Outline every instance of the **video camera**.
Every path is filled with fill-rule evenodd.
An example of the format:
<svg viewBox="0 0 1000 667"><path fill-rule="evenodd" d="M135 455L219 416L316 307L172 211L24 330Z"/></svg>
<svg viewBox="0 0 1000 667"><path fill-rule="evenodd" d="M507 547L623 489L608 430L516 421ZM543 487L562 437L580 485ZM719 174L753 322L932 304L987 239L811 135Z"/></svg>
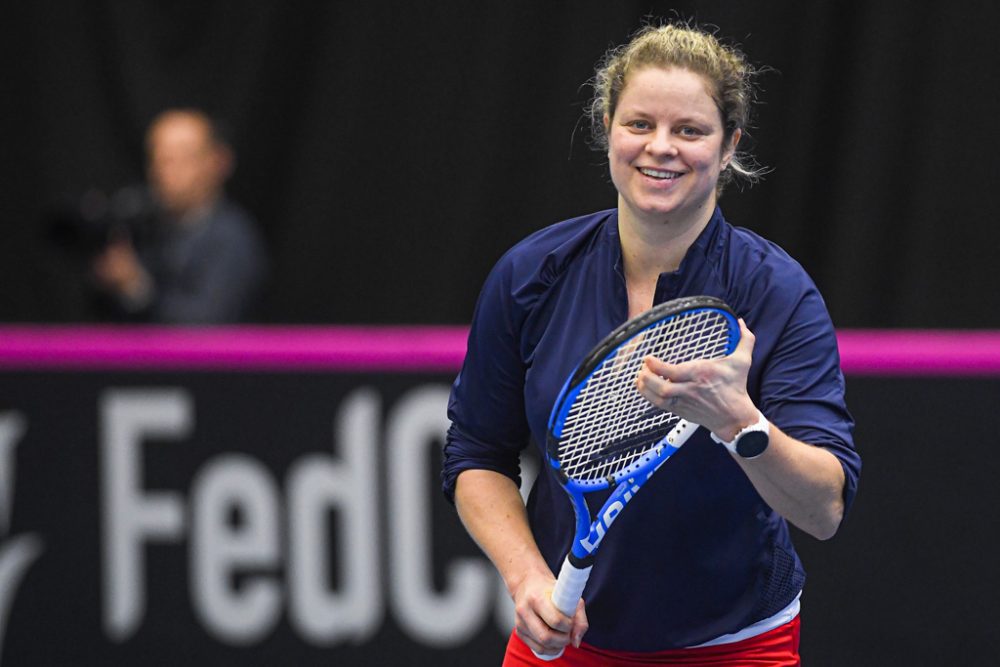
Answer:
<svg viewBox="0 0 1000 667"><path fill-rule="evenodd" d="M140 185L122 187L110 194L95 188L88 189L80 196L65 195L50 208L46 230L48 242L53 246L70 254L86 257L91 257L103 251L111 241L125 237L130 238L134 243L141 244L152 232L156 217L156 206L147 187Z"/></svg>

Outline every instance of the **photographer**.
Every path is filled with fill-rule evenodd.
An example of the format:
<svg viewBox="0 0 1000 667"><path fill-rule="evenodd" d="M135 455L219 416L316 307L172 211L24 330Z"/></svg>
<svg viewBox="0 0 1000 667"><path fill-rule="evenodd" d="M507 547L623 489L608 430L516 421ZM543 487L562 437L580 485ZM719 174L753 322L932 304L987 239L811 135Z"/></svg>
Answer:
<svg viewBox="0 0 1000 667"><path fill-rule="evenodd" d="M157 116L147 130L146 142L152 223L146 235L140 238L124 232L113 237L91 262L92 278L107 300L114 319L170 324L219 324L245 321L251 316L266 273L266 259L262 244L249 214L225 197L224 184L232 172L234 160L230 147L219 137L217 129L207 114L195 109L170 109Z"/></svg>

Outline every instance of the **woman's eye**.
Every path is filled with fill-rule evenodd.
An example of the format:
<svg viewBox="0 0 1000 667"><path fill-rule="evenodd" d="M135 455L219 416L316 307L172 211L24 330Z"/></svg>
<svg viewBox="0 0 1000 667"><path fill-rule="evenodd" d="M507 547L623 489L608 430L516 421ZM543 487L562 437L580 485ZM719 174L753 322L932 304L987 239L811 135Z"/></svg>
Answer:
<svg viewBox="0 0 1000 667"><path fill-rule="evenodd" d="M627 124L633 128L639 130L647 130L651 128L651 124L647 121L643 120L634 120Z"/></svg>
<svg viewBox="0 0 1000 667"><path fill-rule="evenodd" d="M679 134L686 137L694 137L699 136L703 133L699 129L689 126L684 126L678 129Z"/></svg>

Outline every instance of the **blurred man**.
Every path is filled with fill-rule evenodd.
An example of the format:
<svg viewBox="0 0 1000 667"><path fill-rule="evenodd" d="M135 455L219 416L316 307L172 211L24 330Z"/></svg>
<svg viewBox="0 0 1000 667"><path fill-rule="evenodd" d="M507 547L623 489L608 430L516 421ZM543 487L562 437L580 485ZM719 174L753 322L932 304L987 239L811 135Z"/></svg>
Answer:
<svg viewBox="0 0 1000 667"><path fill-rule="evenodd" d="M234 167L233 150L220 138L209 116L195 109L170 109L156 117L147 131L148 180L154 208L154 223L147 237L133 239L127 233L113 239L91 264L96 284L110 299L122 319L171 324L216 324L240 322L252 317L266 271L265 251L249 214L225 197L224 186Z"/></svg>

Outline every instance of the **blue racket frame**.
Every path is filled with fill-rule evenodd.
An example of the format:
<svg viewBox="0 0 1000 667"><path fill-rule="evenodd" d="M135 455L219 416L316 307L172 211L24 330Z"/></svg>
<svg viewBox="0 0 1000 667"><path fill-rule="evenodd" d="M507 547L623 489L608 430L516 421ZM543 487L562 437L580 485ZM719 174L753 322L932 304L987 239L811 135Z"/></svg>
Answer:
<svg viewBox="0 0 1000 667"><path fill-rule="evenodd" d="M610 477L598 480L574 480L566 476L556 455L564 424L576 397L596 370L607 360L616 354L622 344L654 326L679 314L666 317L652 317L650 323L635 330L627 323L608 336L598 349L608 349L603 355L590 354L582 366L591 368L585 375L575 372L566 382L557 397L548 427L547 461L561 481L572 502L575 514L576 531L569 557L574 566L581 568L589 565L612 523L648 480L687 440L699 426L680 419L671 431L632 464ZM683 308L681 312L688 314L711 310L724 315L729 325L729 341L725 354L732 354L740 339L738 318L721 302L719 306L696 308ZM617 485L592 522L584 494L611 488ZM618 343L609 349L605 346L609 341Z"/></svg>
<svg viewBox="0 0 1000 667"><path fill-rule="evenodd" d="M667 434L627 467L605 478L582 480L570 478L560 464L558 453L565 423L576 397L590 378L622 345L648 329L681 315L709 311L723 315L727 324L726 355L731 354L738 344L740 336L739 322L728 306L718 299L706 295L675 300L659 305L617 328L601 341L580 364L560 390L549 420L546 446L548 463L569 495L574 509L576 528L574 540L559 572L551 597L553 603L565 616L573 616L588 580L598 548L615 520L648 480L688 439L700 426L680 419ZM592 522L584 494L611 488L616 486ZM539 658L546 661L557 659L562 653L561 649L557 654L534 654Z"/></svg>

